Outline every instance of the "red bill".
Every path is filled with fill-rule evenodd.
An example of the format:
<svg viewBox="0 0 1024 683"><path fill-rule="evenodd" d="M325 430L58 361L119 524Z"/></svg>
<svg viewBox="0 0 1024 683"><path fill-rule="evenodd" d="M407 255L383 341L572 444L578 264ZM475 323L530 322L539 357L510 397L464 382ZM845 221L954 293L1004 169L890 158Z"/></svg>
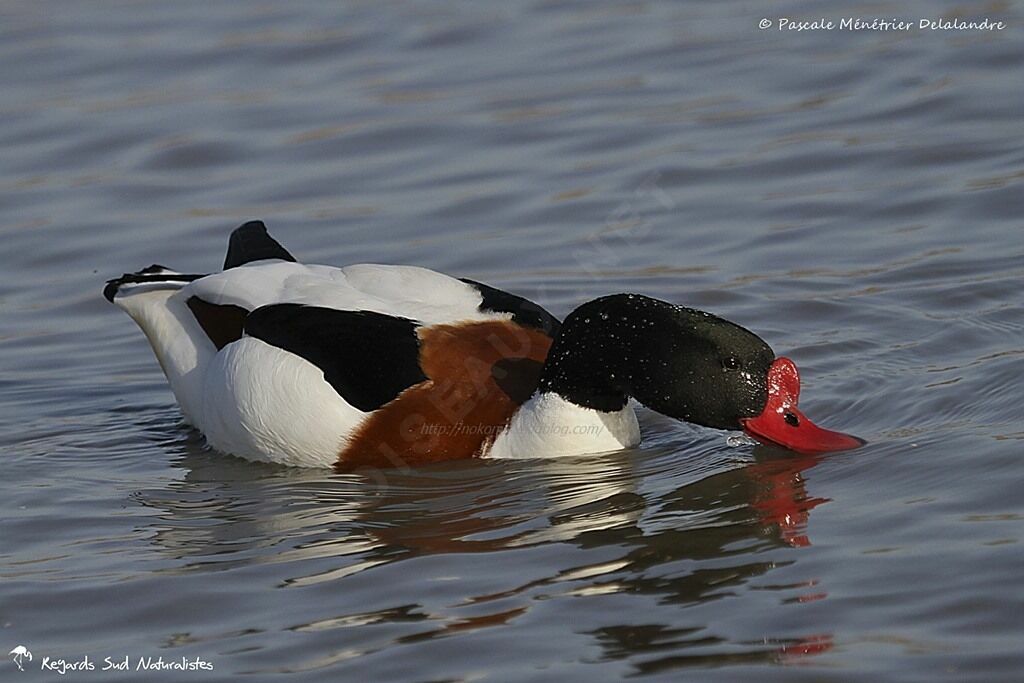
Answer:
<svg viewBox="0 0 1024 683"><path fill-rule="evenodd" d="M758 440L787 448L800 453L818 453L853 449L865 444L865 440L851 435L822 428L810 421L797 407L800 390L799 374L795 364L788 358L780 357L773 362L768 372L768 398L765 408L759 416L742 420L744 431Z"/></svg>

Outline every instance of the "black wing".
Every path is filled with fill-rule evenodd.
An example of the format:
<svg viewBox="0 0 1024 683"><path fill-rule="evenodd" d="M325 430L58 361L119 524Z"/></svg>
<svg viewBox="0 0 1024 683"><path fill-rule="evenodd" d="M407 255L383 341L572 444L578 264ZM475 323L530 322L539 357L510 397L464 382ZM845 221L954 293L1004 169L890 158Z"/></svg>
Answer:
<svg viewBox="0 0 1024 683"><path fill-rule="evenodd" d="M419 339L416 332L417 324L407 319L368 311L347 311L297 304L275 304L257 308L245 320L244 329L247 334L299 356L322 369L325 379L346 402L362 411L371 411L389 402L405 389L426 380L419 364Z"/></svg>
<svg viewBox="0 0 1024 683"><path fill-rule="evenodd" d="M228 344L241 338L245 319L248 314L247 310L239 306L227 304L212 304L196 296L192 296L185 302L202 329L218 350L222 349Z"/></svg>
<svg viewBox="0 0 1024 683"><path fill-rule="evenodd" d="M228 248L223 268L225 270L254 261L266 259L278 259L292 262L296 260L288 251L268 234L265 224L261 221L250 221L235 229L230 236Z"/></svg>
<svg viewBox="0 0 1024 683"><path fill-rule="evenodd" d="M539 305L524 298L467 278L460 278L461 281L475 288L480 292L482 299L479 309L485 311L511 313L513 321L520 325L537 329L553 338L557 336L560 328L560 321Z"/></svg>

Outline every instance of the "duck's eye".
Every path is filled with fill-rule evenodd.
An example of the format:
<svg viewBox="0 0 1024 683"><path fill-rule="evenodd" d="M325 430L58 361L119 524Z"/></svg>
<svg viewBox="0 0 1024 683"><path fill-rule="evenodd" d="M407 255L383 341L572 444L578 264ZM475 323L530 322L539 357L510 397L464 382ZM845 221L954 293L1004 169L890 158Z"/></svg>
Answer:
<svg viewBox="0 0 1024 683"><path fill-rule="evenodd" d="M737 358L731 356L723 359L722 364L726 369L734 370L740 368L741 364Z"/></svg>
<svg viewBox="0 0 1024 683"><path fill-rule="evenodd" d="M794 427L798 427L800 423L798 417L793 413L787 410L784 415L784 419L787 424Z"/></svg>

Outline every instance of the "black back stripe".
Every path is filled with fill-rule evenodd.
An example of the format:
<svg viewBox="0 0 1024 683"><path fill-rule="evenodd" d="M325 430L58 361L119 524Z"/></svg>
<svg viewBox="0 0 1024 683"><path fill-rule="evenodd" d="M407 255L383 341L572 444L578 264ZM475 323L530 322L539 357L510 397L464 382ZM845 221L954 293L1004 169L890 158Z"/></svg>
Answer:
<svg viewBox="0 0 1024 683"><path fill-rule="evenodd" d="M247 310L239 306L224 304L220 305L207 302L193 295L186 301L187 305L207 336L219 350L228 344L241 338L245 319L248 314Z"/></svg>
<svg viewBox="0 0 1024 683"><path fill-rule="evenodd" d="M261 221L250 221L240 226L233 231L229 239L229 244L223 268L225 270L254 261L269 259L279 259L284 261L295 262L295 258L281 245L268 234L265 224Z"/></svg>
<svg viewBox="0 0 1024 683"><path fill-rule="evenodd" d="M419 366L419 342L416 323L408 319L367 311L347 311L297 304L275 304L258 308L245 319L244 329L246 334L299 356L321 369L325 379L346 402L358 409L367 412L374 410L396 398L402 391L427 379Z"/></svg>
<svg viewBox="0 0 1024 683"><path fill-rule="evenodd" d="M467 278L460 278L461 281L476 288L483 298L478 310L485 312L511 313L513 321L520 325L537 329L554 338L560 329L560 321L541 306L524 298Z"/></svg>

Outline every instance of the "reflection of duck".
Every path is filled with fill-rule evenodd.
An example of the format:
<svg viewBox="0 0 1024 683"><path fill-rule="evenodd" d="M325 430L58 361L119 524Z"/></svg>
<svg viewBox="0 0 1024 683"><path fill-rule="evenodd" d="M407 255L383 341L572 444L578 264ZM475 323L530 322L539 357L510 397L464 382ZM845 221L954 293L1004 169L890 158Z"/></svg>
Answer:
<svg viewBox="0 0 1024 683"><path fill-rule="evenodd" d="M369 476L261 466L230 458L210 459L196 442L188 441L178 462L186 477L139 492L136 500L154 510L152 544L172 562L158 571L219 573L242 570L257 586L314 587L318 600L263 624L272 633L252 636L258 645L272 647L274 628L319 632L337 630L338 639L349 642L343 629L366 622L383 625L361 638L369 650L492 628L517 630L538 605L566 599L565 608L596 614L594 607L581 607L580 596L616 602L616 593L640 604L672 605L651 616L666 628L647 634L640 611L617 620L583 618L574 623L612 658L627 657L654 668L686 665L675 657L692 652L717 660L782 661L829 648L829 637L787 632L759 643L734 638L720 613L734 614L728 607L700 610L701 605L732 598L744 601L769 590L796 601L825 591L807 576L765 583L764 578L800 557L789 538L802 536L808 511L821 502L808 495L802 473L819 462L817 457L781 457L777 450L754 446L754 461L739 467L719 447L690 458L663 451L640 458L628 453L569 459L459 463L412 471L380 471ZM677 629L697 625L702 633L686 638ZM792 520L790 529L777 524L780 516Z"/></svg>
<svg viewBox="0 0 1024 683"><path fill-rule="evenodd" d="M513 457L594 453L636 445L641 435L629 397L669 417L720 429L744 429L761 439L806 452L857 447L860 439L816 427L796 408L800 382L793 362L775 356L766 343L747 329L706 313L633 294L610 295L581 305L561 324L540 306L488 286L415 267L362 265L339 268L301 265L255 221L233 232L223 273L187 276L156 265L108 282L104 295L131 315L147 335L185 415L218 449L256 460L345 469L407 465L487 455Z"/></svg>
<svg viewBox="0 0 1024 683"><path fill-rule="evenodd" d="M577 542L633 546L613 574L596 577L588 588L589 592L620 592L655 596L659 602L689 607L731 598L744 599L743 587L789 562L763 556L765 549L811 545L805 531L810 510L828 500L808 496L802 473L818 464L820 456L780 457L764 447L754 447L755 462L712 475L682 487L664 497L660 530L626 528L584 535ZM691 616L684 627L663 623L628 623L600 627L590 632L608 660L631 659L638 674L651 674L680 668L764 663L794 663L832 650L833 640L831 633L777 634L769 632L757 640L739 641L729 637L729 628L716 622L694 622ZM814 578L777 586L763 586L759 589L800 593L792 599L801 602L825 599L827 594ZM715 609L731 615L732 609L724 605ZM664 622L660 615L652 622Z"/></svg>
<svg viewBox="0 0 1024 683"><path fill-rule="evenodd" d="M795 663L807 657L824 653L832 649L834 641L829 633L791 638L771 638L756 642L744 643L745 647L741 650L725 639L707 634L702 627L673 628L657 624L626 625L603 627L591 633L604 648L606 659L622 659L648 655L658 655L636 664L637 674L646 675L682 668L733 665L751 665L761 663ZM708 653L716 649L721 650L716 653Z"/></svg>
<svg viewBox="0 0 1024 683"><path fill-rule="evenodd" d="M819 456L811 454L795 458L764 460L742 469L754 485L755 492L750 506L757 511L761 523L766 526L773 525L777 528L783 541L793 546L807 546L811 544L805 532L810 510L828 500L809 496L801 473L817 464Z"/></svg>
<svg viewBox="0 0 1024 683"><path fill-rule="evenodd" d="M271 468L256 470L239 459L210 459L196 447L181 462L187 469L185 480L169 483L169 489L139 492L139 502L162 511L155 541L178 555L208 558L212 546L248 554L273 537L279 562L335 558L329 575L344 575L353 562L368 567L423 554L486 553L550 543L571 543L585 550L606 547L624 548L613 582L628 584L630 592L665 593L669 585L644 579L647 569L675 561L740 556L777 547L809 545L805 528L810 510L826 501L808 495L802 473L818 463L819 457L784 457L758 445L754 462L705 475L702 471L665 472L663 458L644 459L641 464L626 454L564 460L494 461L473 467L451 464L439 469L388 473L385 481L306 470ZM671 601L702 601L708 588L732 585L768 571L774 563L759 561L700 573L670 584L679 591ZM648 493L647 481L660 482L667 478L686 482L664 493ZM566 578L559 574L541 583L557 582ZM597 574L586 574L597 584L603 579Z"/></svg>

